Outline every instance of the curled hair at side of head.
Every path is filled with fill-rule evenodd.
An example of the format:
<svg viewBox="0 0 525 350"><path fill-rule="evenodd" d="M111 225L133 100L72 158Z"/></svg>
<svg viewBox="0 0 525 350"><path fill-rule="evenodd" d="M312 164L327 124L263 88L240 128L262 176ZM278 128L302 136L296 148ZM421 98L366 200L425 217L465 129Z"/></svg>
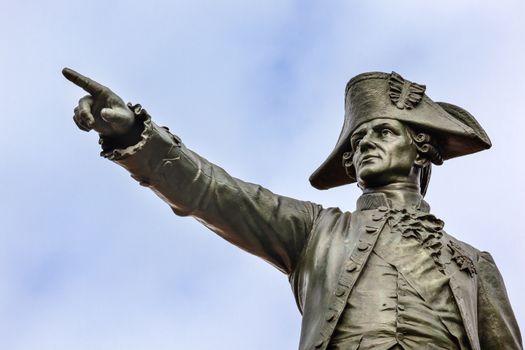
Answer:
<svg viewBox="0 0 525 350"><path fill-rule="evenodd" d="M345 170L345 173L351 178L353 178L353 175L351 169L353 165L353 160L352 162L353 155L353 151L349 152L344 152L342 158L342 165Z"/></svg>
<svg viewBox="0 0 525 350"><path fill-rule="evenodd" d="M444 163L436 141L431 135L423 132L416 133L412 128L408 127L407 129L412 140L413 141L418 153L418 158L415 165L420 167L420 191L423 196L426 194L431 176L432 168L431 164L440 165Z"/></svg>
<svg viewBox="0 0 525 350"><path fill-rule="evenodd" d="M424 158L434 164L439 165L443 164L443 159L440 152L436 142L433 137L428 134L421 132L416 134L416 132L410 128L408 128L410 134L419 154L421 158Z"/></svg>

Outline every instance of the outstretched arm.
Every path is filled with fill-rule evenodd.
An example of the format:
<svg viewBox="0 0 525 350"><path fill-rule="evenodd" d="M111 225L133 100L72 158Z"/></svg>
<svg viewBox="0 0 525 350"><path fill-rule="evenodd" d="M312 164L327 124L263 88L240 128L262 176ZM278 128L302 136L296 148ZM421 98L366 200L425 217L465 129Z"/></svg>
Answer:
<svg viewBox="0 0 525 350"><path fill-rule="evenodd" d="M266 260L285 273L293 271L321 209L318 205L274 194L258 185L245 182L231 176L221 168L186 148L179 138L173 135L165 128L159 127L152 122L148 114L139 106L127 105L109 89L69 69L65 69L64 74L68 80L85 89L90 95L81 99L75 111L75 121L82 130L96 130L102 136L103 155L124 167L143 185L149 187L171 206L175 213L182 216L193 216L222 237L241 248Z"/></svg>

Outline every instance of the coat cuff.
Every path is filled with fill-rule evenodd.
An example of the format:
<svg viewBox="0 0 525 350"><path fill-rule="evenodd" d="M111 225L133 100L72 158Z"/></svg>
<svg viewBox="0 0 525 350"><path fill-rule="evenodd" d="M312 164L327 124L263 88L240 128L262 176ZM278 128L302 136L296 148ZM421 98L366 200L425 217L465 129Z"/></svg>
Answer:
<svg viewBox="0 0 525 350"><path fill-rule="evenodd" d="M153 133L153 128L151 118L145 109L144 110L140 104L134 104L128 103L128 107L133 111L136 119L136 127L135 131L138 137L138 142L131 145L122 144L119 140L100 136L99 143L102 148L100 155L105 158L115 161L122 160L136 153L142 149L151 137Z"/></svg>

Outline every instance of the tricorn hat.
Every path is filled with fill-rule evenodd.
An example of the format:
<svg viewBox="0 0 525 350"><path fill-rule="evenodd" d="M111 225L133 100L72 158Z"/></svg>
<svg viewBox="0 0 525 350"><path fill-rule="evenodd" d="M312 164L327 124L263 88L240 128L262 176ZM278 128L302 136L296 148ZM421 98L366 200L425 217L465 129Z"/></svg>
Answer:
<svg viewBox="0 0 525 350"><path fill-rule="evenodd" d="M451 104L432 101L425 93L426 86L407 81L396 73L369 72L358 75L350 80L346 86L345 99L345 115L343 127L335 147L333 151L323 163L310 177L310 182L316 189L326 189L356 182L355 176L350 175L356 171L351 169L349 176L342 165L343 153L351 151L350 137L357 127L363 123L378 118L396 119L406 124L419 132L425 132L436 138L440 154L444 160L477 152L491 147L491 141L483 129L471 114L459 107Z"/></svg>

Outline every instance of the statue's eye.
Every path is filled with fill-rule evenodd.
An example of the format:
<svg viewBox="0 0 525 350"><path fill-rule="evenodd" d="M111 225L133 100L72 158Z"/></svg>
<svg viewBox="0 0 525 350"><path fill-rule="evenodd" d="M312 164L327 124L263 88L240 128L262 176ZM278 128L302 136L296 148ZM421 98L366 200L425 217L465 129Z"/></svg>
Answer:
<svg viewBox="0 0 525 350"><path fill-rule="evenodd" d="M382 137L386 137L392 135L393 133L390 129L384 128L381 131L381 135Z"/></svg>
<svg viewBox="0 0 525 350"><path fill-rule="evenodd" d="M362 139L361 137L357 138L356 138L352 140L352 146L354 149L359 146L360 143Z"/></svg>

